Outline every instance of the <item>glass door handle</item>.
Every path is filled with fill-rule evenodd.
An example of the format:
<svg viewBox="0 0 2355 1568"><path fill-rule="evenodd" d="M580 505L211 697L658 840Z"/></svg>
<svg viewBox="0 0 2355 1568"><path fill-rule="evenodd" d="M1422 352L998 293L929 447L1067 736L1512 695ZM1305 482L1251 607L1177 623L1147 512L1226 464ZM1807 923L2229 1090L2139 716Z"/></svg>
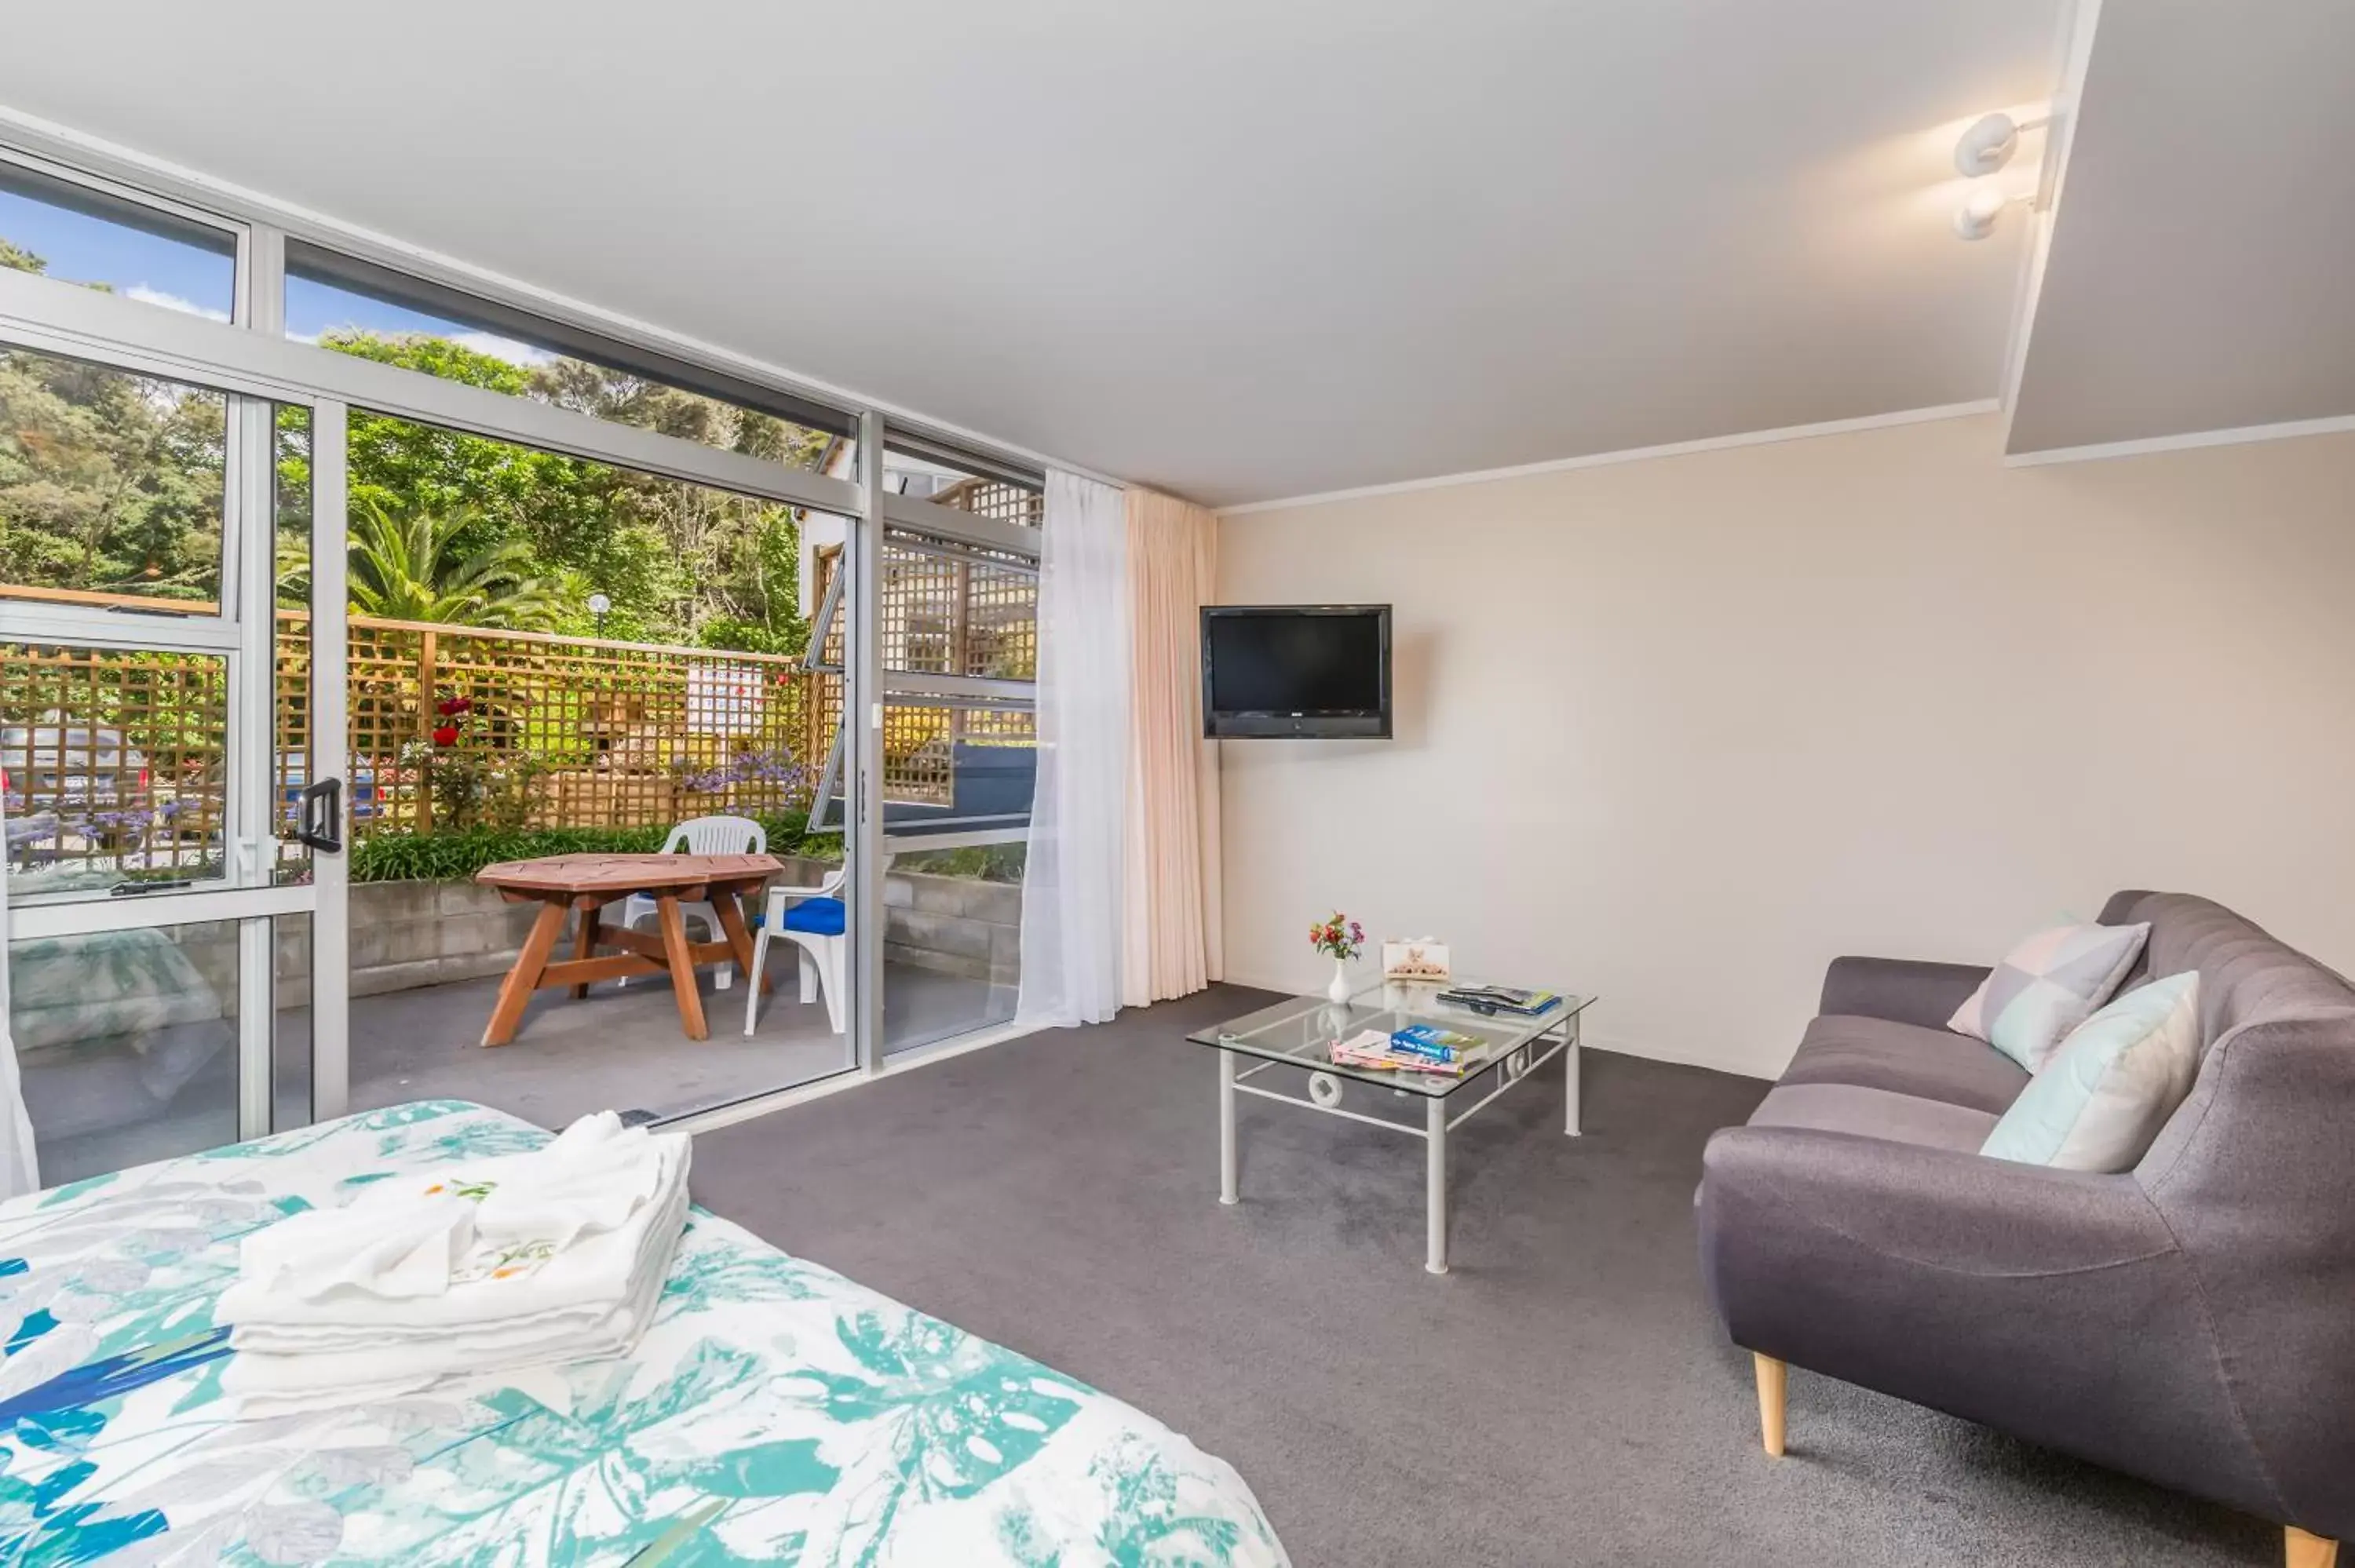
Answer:
<svg viewBox="0 0 2355 1568"><path fill-rule="evenodd" d="M297 836L301 842L314 849L328 853L342 853L344 846L342 836L342 779L330 777L306 788L301 797L301 822Z"/></svg>

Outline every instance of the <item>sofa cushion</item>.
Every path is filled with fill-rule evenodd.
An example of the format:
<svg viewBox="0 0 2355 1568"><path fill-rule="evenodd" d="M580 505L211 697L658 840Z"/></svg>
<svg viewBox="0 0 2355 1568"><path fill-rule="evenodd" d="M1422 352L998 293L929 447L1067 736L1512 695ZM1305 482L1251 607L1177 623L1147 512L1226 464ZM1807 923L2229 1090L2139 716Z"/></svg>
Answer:
<svg viewBox="0 0 2355 1568"><path fill-rule="evenodd" d="M1886 1089L1836 1083L1784 1084L1770 1091L1748 1120L1752 1127L1785 1127L1847 1133L1965 1152L1977 1151L1999 1122L1996 1113Z"/></svg>
<svg viewBox="0 0 2355 1568"><path fill-rule="evenodd" d="M2187 971L2138 988L2103 1009L2069 1036L1998 1123L1980 1152L1992 1157L2069 1170L2115 1173L2131 1169L2189 1093L2199 1063L2198 972Z"/></svg>
<svg viewBox="0 0 2355 1568"><path fill-rule="evenodd" d="M1999 1116L2025 1086L2030 1075L2023 1068L1985 1043L1952 1032L1859 1016L1821 1015L1809 1023L1796 1056L1780 1079L1780 1084L1845 1084L1945 1102Z"/></svg>
<svg viewBox="0 0 2355 1568"><path fill-rule="evenodd" d="M2149 927L2138 923L2116 927L2073 924L2041 931L2015 946L1947 1022L1950 1029L1987 1041L2031 1073L2041 1071L2061 1040L2109 1001L2143 950Z"/></svg>

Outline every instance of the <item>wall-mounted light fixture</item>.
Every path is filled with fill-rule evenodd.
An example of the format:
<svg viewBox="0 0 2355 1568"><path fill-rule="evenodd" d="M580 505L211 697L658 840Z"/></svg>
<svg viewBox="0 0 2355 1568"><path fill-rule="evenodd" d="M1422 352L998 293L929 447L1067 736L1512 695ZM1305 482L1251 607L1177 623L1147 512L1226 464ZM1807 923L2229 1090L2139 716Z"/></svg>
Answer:
<svg viewBox="0 0 2355 1568"><path fill-rule="evenodd" d="M1987 238L1994 230L2005 208L2016 203L2033 204L2033 192L2008 193L1990 185L1976 188L1954 216L1953 226L1957 237L1969 242Z"/></svg>
<svg viewBox="0 0 2355 1568"><path fill-rule="evenodd" d="M1981 117L1963 132L1955 145L1955 161L1958 172L1967 178L1977 178L1993 174L2005 167L2016 152L2020 132L2047 126L2051 120L2049 113L2021 121L1998 111Z"/></svg>
<svg viewBox="0 0 2355 1568"><path fill-rule="evenodd" d="M1987 113L1966 128L1956 142L1954 159L1957 171L1966 178L1978 180L2002 170L2016 154L2021 132L2048 126L2052 117L2048 113L2019 121L2005 111ZM1955 233L1965 240L1980 240L1992 233L2005 207L2016 201L2033 201L2033 194L2009 195L1988 185L1976 187L1954 217Z"/></svg>

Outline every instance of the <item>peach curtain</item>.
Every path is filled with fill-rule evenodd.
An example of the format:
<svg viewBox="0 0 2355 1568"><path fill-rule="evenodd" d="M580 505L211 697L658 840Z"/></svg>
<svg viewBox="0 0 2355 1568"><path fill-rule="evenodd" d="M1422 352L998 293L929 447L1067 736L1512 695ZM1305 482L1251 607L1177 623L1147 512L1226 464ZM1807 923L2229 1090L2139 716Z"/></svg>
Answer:
<svg viewBox="0 0 2355 1568"><path fill-rule="evenodd" d="M1199 613L1214 593L1217 524L1210 511L1135 486L1125 492L1130 596L1132 756L1124 845L1125 859L1122 1004L1142 1005L1197 991L1222 976L1218 760L1215 743L1202 738Z"/></svg>

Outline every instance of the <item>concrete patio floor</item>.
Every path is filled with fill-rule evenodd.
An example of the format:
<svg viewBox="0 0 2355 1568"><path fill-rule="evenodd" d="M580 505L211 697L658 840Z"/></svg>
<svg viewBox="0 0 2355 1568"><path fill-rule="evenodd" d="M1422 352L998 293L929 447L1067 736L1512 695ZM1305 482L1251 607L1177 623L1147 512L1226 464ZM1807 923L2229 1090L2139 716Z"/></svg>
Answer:
<svg viewBox="0 0 2355 1568"><path fill-rule="evenodd" d="M423 1098L474 1099L552 1128L597 1109L640 1110L667 1118L803 1083L848 1067L847 1037L832 1033L823 1002L800 1003L791 964L772 963L775 991L763 999L754 1036L743 1035L743 983L715 991L709 969L698 975L710 1037L698 1043L684 1037L669 981L652 978L594 986L584 1000L553 989L536 993L513 1042L487 1049L477 1044L498 987L491 979L354 999L351 1010L351 1108L360 1110ZM907 966L886 964L885 1001L886 1049L901 1049L1010 1018L1013 989Z"/></svg>
<svg viewBox="0 0 2355 1568"><path fill-rule="evenodd" d="M499 983L489 978L353 999L350 1009L350 1109L359 1111L418 1099L462 1098L487 1104L550 1128L605 1107L672 1118L811 1081L848 1066L846 1037L832 1033L823 1002L800 1003L792 964L772 961L775 992L763 1000L754 1037L743 1035L743 983L715 992L709 969L698 976L710 1034L701 1043L685 1038L668 980L653 977L595 986L583 1000L554 988L536 994L512 1043L492 1049L478 1044ZM156 1114L69 1138L38 1139L42 1179L53 1184L235 1140L235 1051L224 1048ZM896 1052L1007 1021L1014 1012L1015 988L887 962L884 1001L886 1050ZM310 1119L310 1022L307 1010L282 1009L276 1017L278 1126L297 1127Z"/></svg>

